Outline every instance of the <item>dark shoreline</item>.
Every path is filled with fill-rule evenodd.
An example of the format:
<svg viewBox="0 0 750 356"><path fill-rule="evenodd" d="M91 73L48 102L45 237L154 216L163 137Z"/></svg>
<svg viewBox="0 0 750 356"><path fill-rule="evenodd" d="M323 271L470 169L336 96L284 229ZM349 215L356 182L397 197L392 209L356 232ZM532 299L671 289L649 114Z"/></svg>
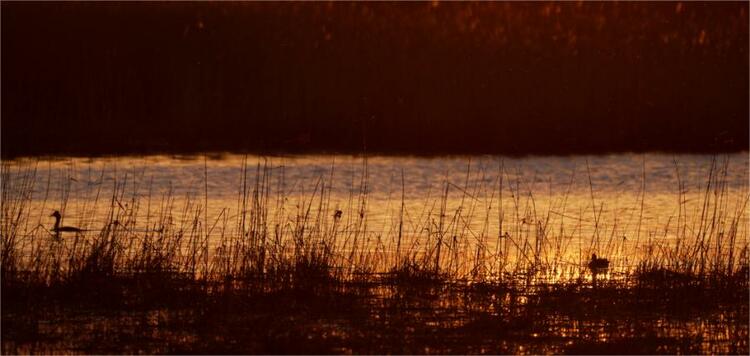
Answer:
<svg viewBox="0 0 750 356"><path fill-rule="evenodd" d="M636 151L710 152L748 149L748 3L738 2L702 3L495 3L491 2L421 3L91 3L3 2L2 7L2 158L46 154L112 154L158 152L246 151L257 152L368 152L437 155L449 153L560 154Z"/></svg>
<svg viewBox="0 0 750 356"><path fill-rule="evenodd" d="M749 151L750 147L741 147L737 147L712 149L708 148L690 150L644 149L588 151L574 150L504 151L409 151L387 150L337 150L323 149L301 150L289 149L261 150L208 148L204 150L198 149L185 150L151 149L135 150L61 151L12 151L3 150L0 154L0 158L7 160L26 158L67 157L83 157L88 158L129 156L149 156L154 155L183 156L205 155L210 159L230 154L241 154L265 156L302 155L344 155L361 156L365 154L369 156L389 156L434 157L479 155L512 157L516 158L534 156L548 156L559 157L575 155L600 155L653 153L660 154L715 155L743 153Z"/></svg>
<svg viewBox="0 0 750 356"><path fill-rule="evenodd" d="M514 353L601 354L748 353L748 288L746 272L718 282L691 278L663 279L661 274L639 276L636 283L628 286L611 280L593 288L588 282L542 285L531 288L505 283L469 284L435 280L367 280L348 282L322 280L301 284L276 284L257 280L226 282L204 282L178 276L160 275L109 276L94 282L82 280L49 286L4 281L2 292L2 353L214 353L223 354L272 353L336 354L345 353L370 354L394 353L401 354L501 354Z"/></svg>

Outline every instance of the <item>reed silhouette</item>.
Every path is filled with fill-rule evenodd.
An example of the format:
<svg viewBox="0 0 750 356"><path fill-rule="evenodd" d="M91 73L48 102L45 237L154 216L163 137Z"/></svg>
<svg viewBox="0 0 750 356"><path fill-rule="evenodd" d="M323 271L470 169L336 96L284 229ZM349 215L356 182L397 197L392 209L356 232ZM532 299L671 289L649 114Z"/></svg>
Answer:
<svg viewBox="0 0 750 356"><path fill-rule="evenodd" d="M29 199L36 177L33 169L11 180L7 162L3 164L2 195L2 353L77 352L102 353L515 353L522 349L534 353L747 353L748 311L748 258L745 229L736 229L744 217L744 204L733 208L722 185L725 180L722 165L712 165L706 178L709 191L700 212L684 217L700 230L680 229L686 236L673 244L642 241L638 247L647 251L655 245L660 253L646 253L633 264L612 263L582 246L580 254L592 259L570 264L559 251L563 237L544 231L550 213L522 212L518 205L506 212L520 217L502 221L501 243L490 247L485 236L472 236L461 222L481 199L465 199L460 206L447 205L447 191L454 186L446 182L436 203L426 203L424 224L410 228L398 222L409 212L396 213L392 236L368 230L366 161L361 180L349 187L352 197L346 207L328 205L326 181L296 202L270 194L272 169L259 164L255 175L247 173L247 160L243 158L237 215L206 216L199 199L176 203L168 191L163 198L131 193L116 176L106 220L76 242L49 243L40 229L26 229L34 215ZM149 205L141 199L160 201L158 211L151 211L145 221L132 207ZM612 277L592 288L585 276L610 272ZM595 250L622 261L618 246ZM668 328L674 337L659 335L656 326ZM57 231L63 231L59 212L55 215ZM515 202L524 194L514 190L510 198ZM286 209L292 216L270 217ZM210 228L223 232L208 239ZM421 234L421 240L409 240L411 234ZM693 337L696 333L707 336L700 341ZM477 190L464 186L461 193Z"/></svg>

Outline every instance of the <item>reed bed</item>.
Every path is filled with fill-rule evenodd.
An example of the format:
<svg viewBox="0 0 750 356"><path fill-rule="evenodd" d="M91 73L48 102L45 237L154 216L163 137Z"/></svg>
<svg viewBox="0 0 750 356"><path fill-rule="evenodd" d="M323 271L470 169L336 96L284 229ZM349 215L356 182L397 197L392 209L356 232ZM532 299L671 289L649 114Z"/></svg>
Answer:
<svg viewBox="0 0 750 356"><path fill-rule="evenodd" d="M485 169L475 173L468 163L464 184L444 180L435 196L427 198L418 212L405 207L403 172L392 197L390 216L377 222L369 216L370 195L367 157L363 157L360 175L352 177L346 206L330 203L336 166L313 180L312 189L294 196L282 188L286 185L284 168L271 166L263 159L254 164L243 158L236 205L209 214L209 174L205 161L202 193L178 198L171 191L155 196L150 185L127 175L114 178L110 195L104 197L102 185L82 197L70 197L70 179L61 179L59 210L63 214L74 201L82 233L57 234L49 229L49 211L34 211L34 192L50 191L51 177L47 176L45 189L38 189L39 164L17 165L3 162L1 211L3 307L12 310L29 310L49 300L135 305L207 312L223 302L235 308L218 314L227 316L242 310L248 301L237 302L238 294L275 310L271 296L324 304L324 310L333 311L333 304L345 303L345 319L375 310L387 319L393 304L405 297L418 306L423 297L452 301L451 313L462 315L460 330L478 328L501 308L516 322L530 316L519 312L585 313L592 303L606 309L611 301L622 301L636 309L653 309L659 315L676 304L689 311L716 297L729 304L748 298L747 190L738 195L727 192L728 159L714 158L708 171L699 210L689 210L680 180L676 217L660 230L641 228L646 185L645 162L639 198L632 211L639 212L635 237L622 238L622 226L599 224L604 203L599 201L589 172L591 220L566 209L567 194L545 208L536 204L536 184L511 175L501 162L494 174ZM401 349L380 349L351 334L346 340L358 340L349 351L430 353L420 346L419 335ZM611 259L611 268L593 287L587 263L592 252ZM310 350L254 348L246 344L226 352L255 350L261 352ZM599 352L603 349L554 349L536 348L536 352ZM439 346L434 352L479 352L483 350ZM201 351L199 349L147 349L156 352ZM106 206L105 220L94 224L94 215L101 216L102 206ZM484 352L519 352L494 346ZM345 352L325 343L322 352ZM3 351L19 351L18 346L4 344ZM3 313L4 324L19 317ZM470 184L471 173L485 176ZM446 315L439 325L459 317ZM200 347L222 347L213 341ZM255 332L233 324L242 333ZM578 235L580 244L571 243L573 235ZM712 350L693 345L692 351ZM696 303L688 308L680 299ZM748 350L746 343L735 350Z"/></svg>
<svg viewBox="0 0 750 356"><path fill-rule="evenodd" d="M532 182L512 181L502 165L494 178L477 180L469 186L470 165L464 186L445 180L436 199L428 197L419 212L405 210L402 183L399 207L376 228L370 218L367 158L363 159L360 177L354 178L346 207L330 206L334 166L326 176L316 177L312 190L297 196L295 202L281 187L285 184L284 169L259 162L251 173L244 158L235 209L223 206L218 214L208 215L208 168L201 194L178 199L169 191L158 197L147 187L146 194L140 193L137 179L115 176L111 196L102 196L102 185L88 196L76 198L83 233L65 233L61 238L49 230L48 211L32 211L34 186L38 181L38 165L12 167L7 161L2 168L2 270L4 279L22 278L45 284L62 282L83 274L133 274L176 273L201 281L252 280L297 282L302 278L329 278L340 281L400 276L459 281L470 283L512 281L523 277L532 282L568 282L585 278L589 272L586 265L592 252L612 259L611 275L617 279L659 271L689 275L701 279L745 273L748 267L746 212L749 194L728 194L726 183L728 161L713 160L707 176L700 211L688 211L681 181L676 214L662 230L641 231L642 215L635 221L637 234L628 239L617 235L622 227L600 225L603 203L596 201L594 187L591 183L591 221L566 210L566 196L542 210L537 210ZM70 179L62 179L60 211L64 214L70 200ZM106 219L97 226L86 223L103 210ZM589 232L578 246L571 246L571 235ZM459 194L458 205L449 206L449 194ZM645 174L639 204L643 204ZM558 215L568 216L569 226ZM470 221L482 221L478 227Z"/></svg>

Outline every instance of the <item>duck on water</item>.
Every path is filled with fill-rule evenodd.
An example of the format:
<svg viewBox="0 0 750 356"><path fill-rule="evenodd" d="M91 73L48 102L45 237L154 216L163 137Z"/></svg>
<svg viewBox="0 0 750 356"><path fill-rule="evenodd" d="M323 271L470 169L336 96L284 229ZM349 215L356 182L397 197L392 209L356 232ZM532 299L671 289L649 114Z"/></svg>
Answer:
<svg viewBox="0 0 750 356"><path fill-rule="evenodd" d="M588 266L592 273L594 287L598 286L597 285L597 275L600 273L606 273L609 267L609 260L605 258L598 258L595 252L592 256Z"/></svg>
<svg viewBox="0 0 750 356"><path fill-rule="evenodd" d="M53 231L59 238L59 234L63 232L70 232L79 233L85 231L85 230L76 227L68 226L60 226L61 216L60 212L56 210L49 217L55 217L55 223L52 229L52 233Z"/></svg>
<svg viewBox="0 0 750 356"><path fill-rule="evenodd" d="M609 263L608 259L604 258L598 258L596 254L594 253L591 258L591 260L588 265L589 269L591 270L593 274L603 273L607 271L609 267Z"/></svg>

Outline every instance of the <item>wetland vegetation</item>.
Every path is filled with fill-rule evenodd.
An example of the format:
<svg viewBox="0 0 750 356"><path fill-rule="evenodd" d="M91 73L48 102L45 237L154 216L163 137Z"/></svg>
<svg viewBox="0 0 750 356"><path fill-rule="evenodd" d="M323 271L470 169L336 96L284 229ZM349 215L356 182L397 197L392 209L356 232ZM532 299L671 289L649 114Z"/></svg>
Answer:
<svg viewBox="0 0 750 356"><path fill-rule="evenodd" d="M447 180L434 184L441 189L415 213L406 198L403 174L395 180L390 209L381 210L390 228L379 228L373 210L378 209L376 182L369 182L373 169L363 157L344 194L334 190L336 164L320 171L309 188L285 189L285 166L273 166L272 159L241 157L227 163L240 173L233 207L209 208L209 162L205 157L192 159L203 171L202 183L190 189L201 192L179 199L171 188L156 195L152 182L121 171L87 191L69 188L86 182L79 168L45 172L40 161L4 162L2 195L2 353L576 353L748 353L748 302L747 186L735 187L728 157L709 159L697 189L678 179L677 214L663 226L647 225L642 212L647 193L636 194L633 223L603 219L604 201L598 200L588 161L580 170L591 194L586 211L573 209L576 194L563 194L546 205L522 176L509 174L502 160L492 169L467 167L463 184ZM38 211L40 205L59 207L65 225L78 224L83 231L54 233L49 211ZM612 263L593 283L588 257L594 251ZM686 177L675 160L675 177ZM66 211L85 218L65 220ZM642 232L629 240L618 235ZM57 183L60 194L49 193ZM105 170L90 175L105 177Z"/></svg>
<svg viewBox="0 0 750 356"><path fill-rule="evenodd" d="M2 96L0 204L1 353L6 354L319 354L749 354L749 162L748 2L1 2Z"/></svg>

